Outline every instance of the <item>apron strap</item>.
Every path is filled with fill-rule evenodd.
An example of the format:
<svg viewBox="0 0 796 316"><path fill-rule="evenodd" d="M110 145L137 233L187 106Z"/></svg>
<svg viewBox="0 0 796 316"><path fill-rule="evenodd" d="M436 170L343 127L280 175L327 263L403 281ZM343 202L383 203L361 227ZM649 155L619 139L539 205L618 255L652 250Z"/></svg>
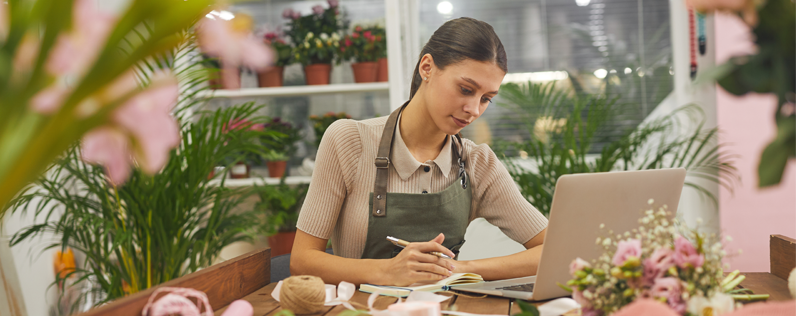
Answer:
<svg viewBox="0 0 796 316"><path fill-rule="evenodd" d="M388 173L390 164L391 150L398 118L403 109L408 105L408 101L391 113L384 127L378 149L377 156L375 159L375 165L377 169L374 186L372 215L378 217L386 216L386 203L387 195ZM464 148L460 133L456 133L455 137L458 141L458 145L451 139L453 147L459 147L455 151L458 156L459 172L462 173L464 169Z"/></svg>

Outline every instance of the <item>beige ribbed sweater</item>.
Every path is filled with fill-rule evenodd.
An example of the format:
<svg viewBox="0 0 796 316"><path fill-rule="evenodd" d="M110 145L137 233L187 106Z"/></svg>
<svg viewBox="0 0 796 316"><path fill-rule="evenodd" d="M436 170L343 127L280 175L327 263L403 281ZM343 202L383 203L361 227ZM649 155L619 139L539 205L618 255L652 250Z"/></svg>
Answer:
<svg viewBox="0 0 796 316"><path fill-rule="evenodd" d="M300 230L318 238L331 239L335 255L350 258L361 258L367 238L369 194L373 191L376 171L374 163L380 139L387 116L360 121L348 120L338 120L327 129L318 150L315 167L308 193L300 214L297 226ZM547 227L547 219L534 207L524 199L506 169L487 144L477 145L465 138L466 167L472 186L472 205L469 220L481 217L500 228L508 237L523 244ZM387 192L416 193L426 190L431 193L441 191L457 180L458 167L455 162L448 164L437 161L418 162L414 160L400 137L398 129L393 146ZM456 157L449 152L442 152L439 157ZM442 151L451 151L450 138ZM447 168L444 175L440 165ZM428 173L423 169L427 166L431 167ZM405 170L417 167L415 172ZM398 171L408 178L403 179Z"/></svg>

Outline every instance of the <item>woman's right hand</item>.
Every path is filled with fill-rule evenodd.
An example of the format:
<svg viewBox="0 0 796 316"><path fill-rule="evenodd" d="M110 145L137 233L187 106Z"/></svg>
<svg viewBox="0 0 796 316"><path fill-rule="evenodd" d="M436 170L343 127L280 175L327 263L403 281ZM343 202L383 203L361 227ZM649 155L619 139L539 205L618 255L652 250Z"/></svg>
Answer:
<svg viewBox="0 0 796 316"><path fill-rule="evenodd" d="M383 282L380 282L384 285L406 286L417 282L426 281L437 281L446 278L451 275L454 268L452 261L443 259L429 253L436 251L447 255L453 258L455 255L448 249L440 244L444 241L444 234L440 233L436 238L428 242L414 242L405 247L396 257L390 259L384 260L383 270L381 272Z"/></svg>

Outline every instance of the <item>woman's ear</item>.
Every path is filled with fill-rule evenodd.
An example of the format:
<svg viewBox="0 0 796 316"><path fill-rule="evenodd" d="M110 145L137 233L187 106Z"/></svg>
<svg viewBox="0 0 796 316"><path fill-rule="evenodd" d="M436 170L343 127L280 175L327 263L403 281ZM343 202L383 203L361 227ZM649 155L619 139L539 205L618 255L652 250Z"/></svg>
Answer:
<svg viewBox="0 0 796 316"><path fill-rule="evenodd" d="M434 63L433 58L430 54L426 53L428 54L423 55L420 61L420 64L418 68L421 78L426 82L430 76L435 68L436 68Z"/></svg>

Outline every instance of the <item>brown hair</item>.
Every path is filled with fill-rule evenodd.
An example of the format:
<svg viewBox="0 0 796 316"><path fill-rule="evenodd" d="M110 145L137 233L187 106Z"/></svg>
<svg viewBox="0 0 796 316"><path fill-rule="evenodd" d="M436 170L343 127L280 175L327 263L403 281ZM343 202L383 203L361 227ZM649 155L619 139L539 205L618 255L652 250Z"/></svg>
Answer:
<svg viewBox="0 0 796 316"><path fill-rule="evenodd" d="M410 99L415 95L422 81L419 71L420 61L425 54L430 54L433 58L435 65L441 69L449 65L468 59L485 62L493 61L505 72L507 72L507 59L504 47L491 25L482 21L467 17L463 17L446 22L436 30L422 50L412 78L410 93Z"/></svg>

